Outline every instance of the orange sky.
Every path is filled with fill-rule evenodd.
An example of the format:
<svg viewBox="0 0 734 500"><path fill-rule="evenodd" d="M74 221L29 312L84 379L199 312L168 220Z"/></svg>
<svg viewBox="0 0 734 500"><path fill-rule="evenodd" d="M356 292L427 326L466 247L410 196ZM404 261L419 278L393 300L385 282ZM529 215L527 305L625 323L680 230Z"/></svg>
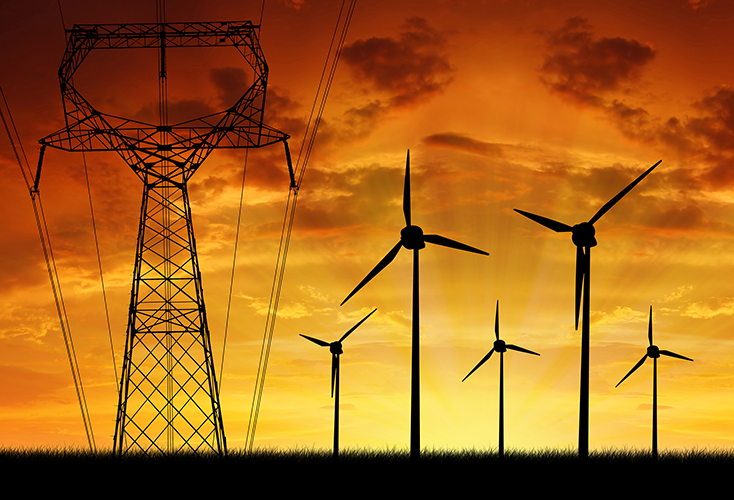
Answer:
<svg viewBox="0 0 734 500"><path fill-rule="evenodd" d="M514 207L572 224L588 220L604 203L660 158L662 164L596 224L598 244L591 258L591 449L649 446L652 365L648 363L615 390L614 386L645 352L648 308L653 305L656 345L695 359L694 363L662 357L659 364L659 443L664 448L729 447L734 434L732 385L734 298L729 277L734 269L734 100L733 37L734 7L722 0L598 1L375 1L358 3L315 147L301 190L256 441L257 447L331 447L333 402L329 397L329 355L297 334L335 340L373 308L378 311L345 341L342 363L341 446L407 448L409 432L411 260L407 251L342 307L338 305L399 239L405 153L411 149L414 224L491 252L489 258L432 246L421 253L422 445L432 448L485 448L497 446L497 360L493 358L467 381L460 381L492 346L495 301L500 299L502 338L542 354L539 358L511 352L505 356L506 447L575 447L577 438L580 335L573 328L574 247L567 234L555 234L512 211ZM0 140L0 207L5 229L0 240L0 446L85 446L86 442L29 199L5 134ZM41 189L98 446L111 447L117 400L81 154L48 150ZM288 182L281 146L250 153L221 401L229 448L244 442ZM65 46L58 3L10 1L0 5L0 80L32 164L37 160L37 140L63 127L57 72ZM297 152L341 2L266 1L260 41L271 70L265 122L291 135L291 150ZM217 151L208 159L190 182L195 228L216 366L220 364L244 151ZM140 182L116 154L87 153L118 371L121 364L141 194ZM74 80L83 95L102 111L145 119L157 106L155 53L99 51L85 61ZM171 55L168 92L172 121L226 109L241 93L242 61L224 49ZM155 1L107 2L61 0L65 24L155 22ZM258 20L261 2L181 1L168 4L167 21Z"/></svg>

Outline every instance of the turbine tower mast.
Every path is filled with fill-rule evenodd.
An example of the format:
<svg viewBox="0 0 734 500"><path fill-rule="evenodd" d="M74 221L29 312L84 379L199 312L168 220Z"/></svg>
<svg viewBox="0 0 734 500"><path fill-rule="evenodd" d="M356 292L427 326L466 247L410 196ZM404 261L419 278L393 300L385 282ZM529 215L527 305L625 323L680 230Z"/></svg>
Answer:
<svg viewBox="0 0 734 500"><path fill-rule="evenodd" d="M258 39L259 27L249 22L165 23L161 11L156 24L76 25L70 30L66 49L59 72L66 127L40 140L42 157L46 146L69 151L116 151L143 182L143 193L114 441L114 453L141 452L205 452L226 453L226 443L193 228L187 183L214 148L257 148L283 141L291 180L291 189L295 185L286 134L264 124L263 117L268 70ZM219 113L172 125L168 123L167 104L166 49L181 47L236 47L254 73L253 83L232 107ZM73 75L92 49L124 49L151 48L159 50L159 125L154 125L98 112L73 86ZM40 159L36 189L41 168Z"/></svg>

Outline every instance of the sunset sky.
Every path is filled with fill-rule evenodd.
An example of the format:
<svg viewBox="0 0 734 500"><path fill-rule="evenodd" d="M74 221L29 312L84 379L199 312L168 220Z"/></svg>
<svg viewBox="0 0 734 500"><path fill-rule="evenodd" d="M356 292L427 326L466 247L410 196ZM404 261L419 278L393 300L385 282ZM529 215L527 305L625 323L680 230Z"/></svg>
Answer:
<svg viewBox="0 0 734 500"><path fill-rule="evenodd" d="M506 448L577 447L581 332L574 331L574 247L568 234L557 234L513 212L514 207L573 225L588 220L602 205L658 160L663 163L599 221L591 265L590 449L650 447L652 363L647 363L619 387L614 387L646 351L648 308L653 307L655 345L696 360L659 359L659 447L665 449L730 447L734 438L734 103L734 5L723 0L579 0L393 1L358 2L300 194L255 444L264 448L331 447L333 426L329 353L298 334L334 341L374 308L378 311L345 341L341 365L341 446L406 449L409 443L411 254L403 249L393 263L343 306L338 305L398 240L404 222L401 208L406 151L411 151L413 221L424 229L488 251L489 257L433 246L421 251L421 326L422 446L444 449L497 447L498 359L492 359L466 381L460 381L492 347L495 303L499 300L502 339L542 354L538 357L509 351L505 357ZM0 241L0 446L86 446L86 439L27 190L4 131L0 140L0 210L4 229ZM112 447L117 395L81 153L47 150L41 190L97 444ZM225 431L230 449L244 445L289 179L281 145L250 152L221 395ZM0 6L0 81L32 166L38 160L38 140L64 127L57 71L66 45L57 1L4 0ZM289 147L297 156L341 1L267 0L265 4L260 41L270 69L265 122L292 136ZM219 371L245 150L215 150L190 181L195 231L216 367ZM86 153L118 372L124 347L142 183L115 153ZM101 111L153 122L157 111L156 51L94 51L75 77L76 88ZM172 123L226 109L245 91L245 64L235 51L224 48L170 51L169 104ZM60 0L65 24L150 23L156 20L154 0L109 2ZM167 22L259 20L261 1L168 1Z"/></svg>

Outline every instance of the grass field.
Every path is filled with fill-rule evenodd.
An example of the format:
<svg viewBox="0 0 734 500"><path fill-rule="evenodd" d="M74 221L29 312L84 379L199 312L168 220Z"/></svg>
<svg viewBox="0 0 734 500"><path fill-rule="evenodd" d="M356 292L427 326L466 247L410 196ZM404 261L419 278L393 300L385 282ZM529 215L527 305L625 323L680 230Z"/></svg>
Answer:
<svg viewBox="0 0 734 500"><path fill-rule="evenodd" d="M309 496L314 493L332 495L339 492L361 498L364 494L394 497L416 494L427 497L491 496L501 492L525 497L555 493L573 498L621 495L661 494L707 496L727 495L734 466L734 452L727 450L698 450L663 452L656 462L647 451L613 450L592 453L587 461L580 461L572 450L507 451L503 461L495 453L483 451L426 451L417 463L411 462L406 451L343 450L338 460L333 459L330 452L309 449L290 451L266 450L249 454L234 450L225 457L215 456L171 455L114 457L111 453L56 449L0 449L0 471L7 484L25 484L30 494L59 494L64 491L86 497L147 497L154 494L188 497L210 494L245 496L261 494Z"/></svg>

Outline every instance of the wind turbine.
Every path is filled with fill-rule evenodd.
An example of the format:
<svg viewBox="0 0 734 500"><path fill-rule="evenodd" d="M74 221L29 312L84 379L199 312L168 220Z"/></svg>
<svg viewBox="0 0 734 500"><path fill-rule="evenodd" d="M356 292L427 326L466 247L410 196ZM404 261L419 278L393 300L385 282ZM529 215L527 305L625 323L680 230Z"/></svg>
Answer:
<svg viewBox="0 0 734 500"><path fill-rule="evenodd" d="M420 403L419 364L419 332L420 328L419 313L419 252L428 243L485 255L489 253L436 234L424 234L420 226L412 225L411 214L410 175L410 157L408 149L405 173L403 204L403 209L406 225L400 232L400 240L362 281L355 288L344 300L341 305L345 303L358 291L387 266L393 261L402 246L409 250L413 250L413 286L412 309L411 413L411 430L410 447L411 459L416 460L420 455Z"/></svg>
<svg viewBox="0 0 734 500"><path fill-rule="evenodd" d="M333 456L338 458L339 416L339 390L340 368L340 355L343 354L342 342L356 329L374 313L378 309L375 309L344 334L339 340L330 343L325 341L301 334L301 336L322 347L329 347L332 357L331 396L333 399L336 390L335 406L334 429L334 443Z"/></svg>
<svg viewBox="0 0 734 500"><path fill-rule="evenodd" d="M508 349L535 355L539 356L539 354L524 348L511 344L507 344L499 338L499 301L497 301L495 323L495 332L496 340L492 349L469 373L462 381L464 381L490 358L495 351L500 353L499 405L499 457L504 458L504 399L503 358L504 354Z"/></svg>
<svg viewBox="0 0 734 500"><path fill-rule="evenodd" d="M617 387L634 372L643 365L647 358L653 358L653 407L652 430L652 448L653 458L657 459L658 455L657 438L657 359L662 355L692 361L692 359L666 350L661 350L653 344L652 315L652 306L650 306L650 312L648 333L649 345L646 353L640 360L615 387Z"/></svg>
<svg viewBox="0 0 734 500"><path fill-rule="evenodd" d="M538 215L516 209L514 210L524 216L556 232L572 232L572 242L577 246L576 261L575 307L575 327L578 331L579 311L583 294L582 331L580 393L579 428L579 457L588 458L589 420L589 306L590 278L590 249L597 245L594 224L655 168L663 160L659 160L607 203L587 222L583 222L572 226Z"/></svg>

